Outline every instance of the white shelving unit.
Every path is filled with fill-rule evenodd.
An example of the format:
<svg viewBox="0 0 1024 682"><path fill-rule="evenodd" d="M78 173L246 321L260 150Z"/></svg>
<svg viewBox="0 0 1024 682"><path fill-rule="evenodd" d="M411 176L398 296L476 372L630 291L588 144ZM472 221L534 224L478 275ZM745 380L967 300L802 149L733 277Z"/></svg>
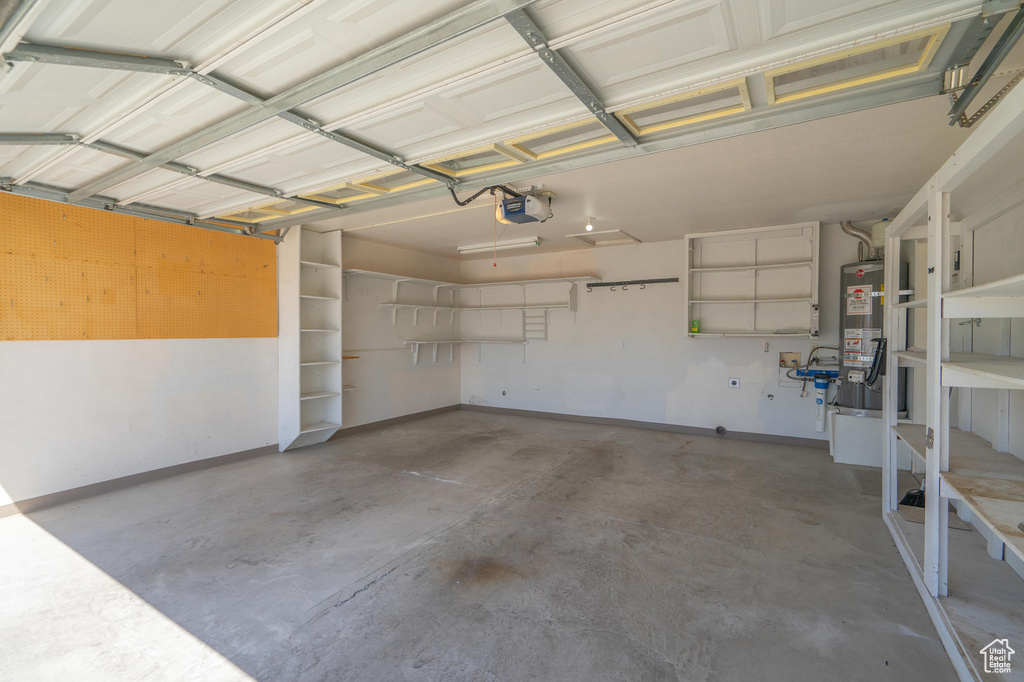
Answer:
<svg viewBox="0 0 1024 682"><path fill-rule="evenodd" d="M886 290L894 291L898 282L900 253L917 253L917 278L926 280L928 291L912 301L885 300L885 333L891 347L885 384L887 437L883 445L883 515L961 680L984 680L979 649L993 639L1007 637L1018 643L1024 635L1024 623L1018 607L992 599L971 602L965 594L1024 594L1024 452L1011 443L1012 417L1024 384L1024 360L1020 346L1010 343L1011 318L1024 318L1024 251L1019 245L1024 237L1024 169L1019 162L1024 145L1024 88L1017 86L915 196L886 230ZM901 443L912 452L916 471L923 472L927 491L923 543L912 541L913 531L899 519L896 456ZM977 576L979 559L965 560L963 539L952 552L948 511L949 504L982 535L990 558L1005 561L997 572L986 569L984 579ZM923 386L924 405L917 406L918 424L901 423L897 418L898 367L916 368L911 380ZM927 350L907 350L908 315L917 313L917 343L926 343Z"/></svg>
<svg viewBox="0 0 1024 682"><path fill-rule="evenodd" d="M459 344L496 345L521 345L525 347L529 342L547 340L550 310L577 311L578 285L601 281L591 276L465 284L416 278L357 269L345 269L343 275L387 280L393 282L392 301L381 303L380 308L392 311L392 324L397 324L399 311L412 311L414 325L419 324L420 312L432 313L434 327L438 325L439 314L447 313L451 336L441 338L407 339L403 343L411 348L414 364L419 364L421 346L431 347L433 362L437 361L440 347L448 346L448 361L454 360L454 347ZM455 335L456 314L512 311L521 313L521 334L514 338L459 337ZM401 300L402 283L433 289L431 303L419 303ZM500 288L519 289L519 303L490 304L484 301L484 292ZM538 287L561 284L567 285L559 300L539 302L531 299L529 292Z"/></svg>
<svg viewBox="0 0 1024 682"><path fill-rule="evenodd" d="M342 426L342 393L350 388L343 385L341 348L342 302L341 231L321 233L295 227L278 247L279 296L279 446L282 451L325 441Z"/></svg>
<svg viewBox="0 0 1024 682"><path fill-rule="evenodd" d="M684 279L688 314L687 324L690 338L753 337L812 337L817 335L817 320L819 223L802 223L793 225L736 230L687 235L688 257ZM699 321L699 331L692 331L694 319Z"/></svg>

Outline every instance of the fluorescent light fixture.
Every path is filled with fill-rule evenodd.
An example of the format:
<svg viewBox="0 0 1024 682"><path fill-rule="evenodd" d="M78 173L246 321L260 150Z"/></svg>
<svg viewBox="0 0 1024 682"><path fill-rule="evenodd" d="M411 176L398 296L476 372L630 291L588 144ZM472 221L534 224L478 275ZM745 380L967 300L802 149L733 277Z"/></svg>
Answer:
<svg viewBox="0 0 1024 682"><path fill-rule="evenodd" d="M587 232L589 232L593 230L594 226L593 224L595 219L593 217L589 217L588 216L587 221L585 228Z"/></svg>
<svg viewBox="0 0 1024 682"><path fill-rule="evenodd" d="M482 244L462 246L457 246L457 251L459 255L491 252L495 250L501 250L522 248L539 246L542 239L538 236Z"/></svg>

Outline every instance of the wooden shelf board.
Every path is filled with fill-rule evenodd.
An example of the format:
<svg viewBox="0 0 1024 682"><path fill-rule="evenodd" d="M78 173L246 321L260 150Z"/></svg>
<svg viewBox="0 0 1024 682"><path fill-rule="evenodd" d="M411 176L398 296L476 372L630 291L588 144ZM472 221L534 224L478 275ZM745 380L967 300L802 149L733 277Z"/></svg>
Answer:
<svg viewBox="0 0 1024 682"><path fill-rule="evenodd" d="M570 309L570 303L546 304L510 305L504 306L443 306L423 305L407 303L395 303L389 302L378 304L380 308L412 309L429 310L458 311L493 311L516 310L537 310L560 309Z"/></svg>
<svg viewBox="0 0 1024 682"><path fill-rule="evenodd" d="M300 428L300 435L320 431L332 429L337 429L342 428L340 424L328 422L316 422L312 423L302 424Z"/></svg>
<svg viewBox="0 0 1024 682"><path fill-rule="evenodd" d="M320 399L332 397L336 397L341 394L335 392L318 391L314 392L301 393L300 400L307 400Z"/></svg>
<svg viewBox="0 0 1024 682"><path fill-rule="evenodd" d="M748 299L726 300L691 300L689 304L744 304L777 303L800 302L811 302L812 298L784 298L780 299Z"/></svg>
<svg viewBox="0 0 1024 682"><path fill-rule="evenodd" d="M311 362L301 362L300 366L309 366L332 365L339 365L341 361L313 361Z"/></svg>
<svg viewBox="0 0 1024 682"><path fill-rule="evenodd" d="M1024 358L975 354L958 354L951 355L951 361L942 363L942 385L981 388L1024 389Z"/></svg>
<svg viewBox="0 0 1024 682"><path fill-rule="evenodd" d="M308 268L331 269L338 269L342 266L333 264L304 260L300 260L300 266Z"/></svg>
<svg viewBox="0 0 1024 682"><path fill-rule="evenodd" d="M976 434L950 428L949 433L950 473L966 476L980 476L1024 482L1024 462L1010 454L995 451L988 442ZM925 443L926 426L919 424L898 424L892 428L898 435L922 461L926 455Z"/></svg>
<svg viewBox="0 0 1024 682"><path fill-rule="evenodd" d="M719 272L742 271L793 268L798 267L806 267L812 265L813 261L803 261L790 263L755 265L739 266L708 267L706 268L690 268L689 272Z"/></svg>
<svg viewBox="0 0 1024 682"><path fill-rule="evenodd" d="M342 274L350 276L359 276L374 279L380 279L390 281L400 281L404 283L417 284L426 286L459 287L458 283L431 280L366 270L358 269L345 269Z"/></svg>
<svg viewBox="0 0 1024 682"><path fill-rule="evenodd" d="M463 289L496 287L505 286L537 285L544 284L601 282L601 279L593 276L580 276L578 277L568 277L544 279L521 280L473 283L467 283L460 285Z"/></svg>
<svg viewBox="0 0 1024 682"><path fill-rule="evenodd" d="M927 360L926 353L921 351L898 351L893 354L899 359L899 367L923 367L927 365Z"/></svg>
<svg viewBox="0 0 1024 682"><path fill-rule="evenodd" d="M808 331L803 331L787 332L777 331L773 332L769 331L723 331L693 332L687 333L690 338L702 337L712 338L729 337L778 337L801 338L803 337L812 338L812 334Z"/></svg>
<svg viewBox="0 0 1024 682"><path fill-rule="evenodd" d="M403 343L407 345L423 345L444 344L467 343L500 344L524 344L528 341L521 339L442 339L440 340L407 340Z"/></svg>
<svg viewBox="0 0 1024 682"><path fill-rule="evenodd" d="M471 306L457 308L457 310L464 311L492 311L515 310L537 310L560 309L567 309L571 307L569 303L561 304L543 304L529 305L507 306L485 306L481 307Z"/></svg>
<svg viewBox="0 0 1024 682"><path fill-rule="evenodd" d="M390 302L378 304L380 308L416 309L429 310L444 310L448 311L455 310L459 310L459 308L450 306L445 306L423 305L403 303L395 303Z"/></svg>
<svg viewBox="0 0 1024 682"><path fill-rule="evenodd" d="M917 459L924 468L926 462L925 457L925 426L916 424L898 424L890 427L909 448L913 457Z"/></svg>
<svg viewBox="0 0 1024 682"><path fill-rule="evenodd" d="M319 300L335 301L339 301L341 297L327 296L312 295L304 294L300 294L300 299Z"/></svg>
<svg viewBox="0 0 1024 682"><path fill-rule="evenodd" d="M299 332L306 333L337 333L341 331L340 329L314 328L302 328Z"/></svg>
<svg viewBox="0 0 1024 682"><path fill-rule="evenodd" d="M943 299L1005 297L1024 297L1024 273L992 282L963 289L943 293Z"/></svg>

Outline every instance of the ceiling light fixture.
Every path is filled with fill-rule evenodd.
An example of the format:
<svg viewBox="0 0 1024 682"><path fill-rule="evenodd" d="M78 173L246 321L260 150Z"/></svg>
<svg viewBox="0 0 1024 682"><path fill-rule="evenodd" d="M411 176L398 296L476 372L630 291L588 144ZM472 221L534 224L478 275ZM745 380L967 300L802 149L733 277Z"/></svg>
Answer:
<svg viewBox="0 0 1024 682"><path fill-rule="evenodd" d="M613 229L594 232L588 232L566 235L567 238L574 238L584 242L590 246L598 247L603 246L615 246L629 244L638 244L642 241L618 229Z"/></svg>
<svg viewBox="0 0 1024 682"><path fill-rule="evenodd" d="M496 250L501 250L523 248L539 246L542 239L538 236L482 244L462 246L457 247L458 254L461 255L492 252Z"/></svg>
<svg viewBox="0 0 1024 682"><path fill-rule="evenodd" d="M594 229L594 225L593 224L595 219L592 217L588 217L587 222L585 227L586 231L590 232Z"/></svg>

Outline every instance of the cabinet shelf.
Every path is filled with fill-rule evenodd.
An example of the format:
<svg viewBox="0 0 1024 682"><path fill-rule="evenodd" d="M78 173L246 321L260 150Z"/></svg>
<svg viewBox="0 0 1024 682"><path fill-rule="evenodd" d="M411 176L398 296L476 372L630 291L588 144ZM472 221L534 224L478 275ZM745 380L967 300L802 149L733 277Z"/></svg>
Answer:
<svg viewBox="0 0 1024 682"><path fill-rule="evenodd" d="M943 293L943 317L947 319L984 317L999 318L1024 317L1024 273L989 283Z"/></svg>
<svg viewBox="0 0 1024 682"><path fill-rule="evenodd" d="M813 338L817 333L819 222L804 223L687 235L685 264L686 326L689 338L762 337Z"/></svg>
<svg viewBox="0 0 1024 682"><path fill-rule="evenodd" d="M694 268L690 268L690 272L736 272L760 270L766 270L790 268L805 267L813 265L813 261L801 261L797 262L786 263L738 266L708 267Z"/></svg>
<svg viewBox="0 0 1024 682"><path fill-rule="evenodd" d="M927 298L923 298L906 302L894 304L893 307L897 309L910 309L923 308L927 306L928 302Z"/></svg>
<svg viewBox="0 0 1024 682"><path fill-rule="evenodd" d="M308 400L312 400L336 397L341 394L336 392L320 391L302 393L299 398L303 401Z"/></svg>
<svg viewBox="0 0 1024 682"><path fill-rule="evenodd" d="M691 300L690 305L721 304L745 304L776 303L784 303L797 302L808 303L813 300L809 298L779 298L775 299L743 299L721 300Z"/></svg>
<svg viewBox="0 0 1024 682"><path fill-rule="evenodd" d="M300 294L300 299L312 300L335 301L340 301L340 297L332 296L325 296L304 294Z"/></svg>
<svg viewBox="0 0 1024 682"><path fill-rule="evenodd" d="M323 328L304 328L299 331L305 333L338 333L342 330L339 329Z"/></svg>
<svg viewBox="0 0 1024 682"><path fill-rule="evenodd" d="M893 354L898 358L900 367L923 367L927 365L927 360L926 353L922 351L898 351Z"/></svg>
<svg viewBox="0 0 1024 682"><path fill-rule="evenodd" d="M943 299L976 298L982 298L997 297L1001 298L1014 297L1024 297L1024 273L988 283L967 288L947 292L943 294Z"/></svg>
<svg viewBox="0 0 1024 682"><path fill-rule="evenodd" d="M493 344L526 344L528 341L521 339L442 339L440 340L408 340L404 342L407 345L422 345L445 344L472 343Z"/></svg>
<svg viewBox="0 0 1024 682"><path fill-rule="evenodd" d="M300 434L305 434L328 430L341 428L341 424L330 422L313 422L311 423L302 424L300 428Z"/></svg>
<svg viewBox="0 0 1024 682"><path fill-rule="evenodd" d="M951 361L942 363L942 386L975 388L1024 389L1024 358L963 353L951 355Z"/></svg>
<svg viewBox="0 0 1024 682"><path fill-rule="evenodd" d="M314 269L328 269L335 270L340 269L340 265L331 264L308 260L300 260L300 267Z"/></svg>
<svg viewBox="0 0 1024 682"><path fill-rule="evenodd" d="M440 306L434 305L387 302L379 304L379 307L383 309L408 309L427 310L450 311L459 310L459 308L450 306Z"/></svg>
<svg viewBox="0 0 1024 682"><path fill-rule="evenodd" d="M315 366L340 365L340 361L312 361L310 362L301 362L300 367Z"/></svg>
<svg viewBox="0 0 1024 682"><path fill-rule="evenodd" d="M767 331L746 330L742 331L718 331L692 332L688 333L688 337L695 338L701 337L708 338L741 337L777 337L800 338L812 338L814 337L809 330L802 330L789 332L785 331Z"/></svg>
<svg viewBox="0 0 1024 682"><path fill-rule="evenodd" d="M347 385L343 385L342 389L344 392L353 391L357 388L353 385L351 385L345 384Z"/></svg>
<svg viewBox="0 0 1024 682"><path fill-rule="evenodd" d="M1024 560L1024 532L1018 526L1024 519L1024 462L1010 454L996 452L987 441L972 433L949 429L949 471L940 473L943 496L963 501L971 510L979 522L985 525L1022 560ZM926 426L905 424L892 427L901 440L905 442L915 457L923 464L925 460Z"/></svg>

